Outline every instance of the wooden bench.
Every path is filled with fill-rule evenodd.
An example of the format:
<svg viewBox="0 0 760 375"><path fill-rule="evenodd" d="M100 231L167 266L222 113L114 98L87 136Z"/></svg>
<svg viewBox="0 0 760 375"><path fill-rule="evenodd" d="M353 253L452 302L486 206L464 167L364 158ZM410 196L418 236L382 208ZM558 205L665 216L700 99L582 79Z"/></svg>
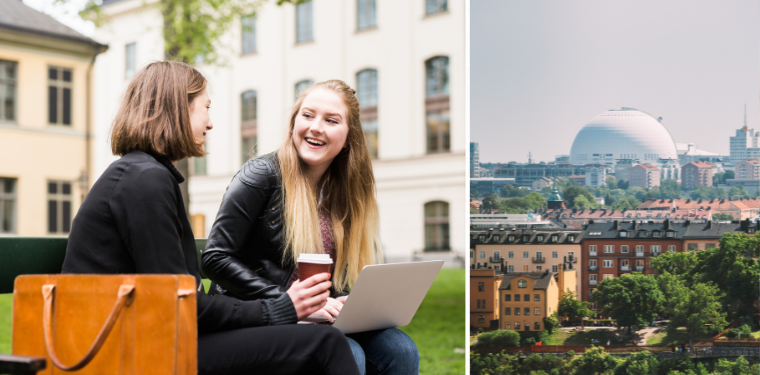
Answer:
<svg viewBox="0 0 760 375"><path fill-rule="evenodd" d="M68 239L64 237L0 237L0 294L13 293L14 281L17 276L27 274L55 274L61 271ZM46 367L45 358L7 355L0 355L0 374L35 374ZM205 247L207 239L195 239L198 259L200 265L201 253Z"/></svg>

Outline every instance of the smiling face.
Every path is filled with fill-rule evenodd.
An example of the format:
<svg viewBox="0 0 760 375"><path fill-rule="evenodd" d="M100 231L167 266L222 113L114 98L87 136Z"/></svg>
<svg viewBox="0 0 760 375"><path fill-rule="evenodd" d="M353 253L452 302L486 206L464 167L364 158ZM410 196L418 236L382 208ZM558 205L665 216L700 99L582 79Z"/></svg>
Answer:
<svg viewBox="0 0 760 375"><path fill-rule="evenodd" d="M189 114L192 131L194 138L198 141L205 143L206 135L207 131L211 130L213 126L209 117L210 100L208 95L208 91L204 90L203 92L195 97L191 103L189 109Z"/></svg>
<svg viewBox="0 0 760 375"><path fill-rule="evenodd" d="M295 119L292 134L292 141L300 157L309 167L309 174L314 182L319 181L332 162L345 146L349 130L348 126L347 109L341 97L331 90L319 88L312 91L304 98L298 113Z"/></svg>

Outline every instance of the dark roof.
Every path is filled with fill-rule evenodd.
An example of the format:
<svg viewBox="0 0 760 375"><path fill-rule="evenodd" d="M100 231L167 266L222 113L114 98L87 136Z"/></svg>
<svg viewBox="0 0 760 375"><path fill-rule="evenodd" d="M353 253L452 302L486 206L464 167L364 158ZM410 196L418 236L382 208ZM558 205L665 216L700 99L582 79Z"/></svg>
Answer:
<svg viewBox="0 0 760 375"><path fill-rule="evenodd" d="M0 28L2 28L65 39L96 45L100 44L55 20L51 17L27 6L19 0L0 0Z"/></svg>
<svg viewBox="0 0 760 375"><path fill-rule="evenodd" d="M760 222L751 224L747 222L742 223L738 222L726 223L707 223L692 224L688 229L685 236L685 239L721 239L725 233L746 233L749 228L755 228L756 231L760 232Z"/></svg>
<svg viewBox="0 0 760 375"><path fill-rule="evenodd" d="M471 245L484 244L497 244L502 245L525 244L534 244L538 245L547 244L580 244L584 233L582 229L560 228L534 228L526 229L498 228L500 229L488 230L471 231ZM557 242L551 240L553 235L558 235ZM524 241L524 235L530 236L528 241ZM485 241L480 240L480 235L485 235ZM539 235L543 235L543 239L539 239ZM571 242L569 236L574 236ZM500 238L496 241L496 235ZM514 238L510 242L510 237Z"/></svg>
<svg viewBox="0 0 760 375"><path fill-rule="evenodd" d="M651 223L647 222L643 223L624 221L619 221L599 223L591 223L587 226L584 237L585 240L602 239L634 239L638 240L643 239L668 240L682 240L691 224L686 222L673 223L666 220L666 222L660 223ZM627 237L621 237L620 233L624 231L627 232ZM674 233L669 237L665 234L669 231ZM655 232L659 232L659 237L655 236Z"/></svg>
<svg viewBox="0 0 760 375"><path fill-rule="evenodd" d="M499 290L511 290L511 283L512 279L519 277L527 277L535 280L533 290L546 290L550 284L553 279L553 275L548 272L520 272L516 273L505 273L502 280Z"/></svg>

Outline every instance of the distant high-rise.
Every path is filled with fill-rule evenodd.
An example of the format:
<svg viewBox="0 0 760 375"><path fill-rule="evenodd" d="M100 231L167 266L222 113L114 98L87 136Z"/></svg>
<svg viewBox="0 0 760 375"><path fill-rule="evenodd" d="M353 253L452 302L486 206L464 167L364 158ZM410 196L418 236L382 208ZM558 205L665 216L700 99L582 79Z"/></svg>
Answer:
<svg viewBox="0 0 760 375"><path fill-rule="evenodd" d="M470 142L470 178L476 178L480 177L479 154L479 147L478 143Z"/></svg>
<svg viewBox="0 0 760 375"><path fill-rule="evenodd" d="M753 129L748 128L746 117L746 104L745 109L744 125L741 129L736 129L736 134L734 137L730 137L730 162L733 166L753 156L756 156L758 146L758 140L760 135L760 131L756 131Z"/></svg>

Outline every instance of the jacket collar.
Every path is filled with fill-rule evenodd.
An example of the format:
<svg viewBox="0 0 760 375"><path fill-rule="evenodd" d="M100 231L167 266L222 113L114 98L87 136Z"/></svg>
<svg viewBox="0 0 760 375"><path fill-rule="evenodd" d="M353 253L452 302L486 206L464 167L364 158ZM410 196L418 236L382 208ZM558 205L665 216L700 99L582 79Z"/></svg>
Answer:
<svg viewBox="0 0 760 375"><path fill-rule="evenodd" d="M169 160L164 155L159 155L151 154L155 159L166 167L177 181L178 183L182 183L186 180L183 176Z"/></svg>

